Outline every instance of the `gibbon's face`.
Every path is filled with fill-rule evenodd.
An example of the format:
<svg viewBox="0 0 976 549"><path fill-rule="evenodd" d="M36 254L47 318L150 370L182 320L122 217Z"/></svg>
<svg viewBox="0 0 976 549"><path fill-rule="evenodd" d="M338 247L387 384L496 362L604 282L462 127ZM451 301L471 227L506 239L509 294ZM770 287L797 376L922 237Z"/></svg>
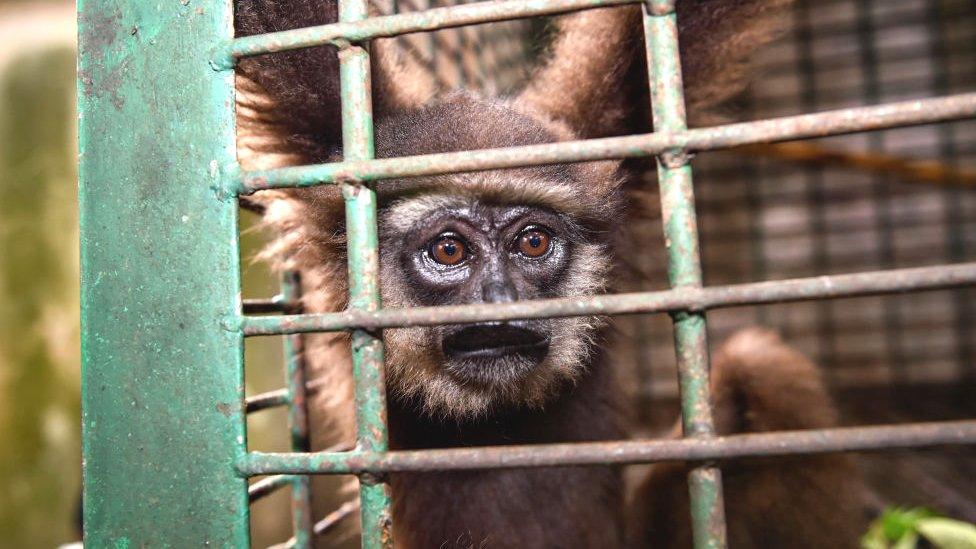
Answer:
<svg viewBox="0 0 976 549"><path fill-rule="evenodd" d="M524 206L508 207L461 203L432 212L431 218L422 220L409 232L401 250L400 267L406 279L411 301L431 306L438 305L499 303L553 296L568 265L574 239L569 224L556 214L534 207ZM551 342L551 328L546 321L526 320L445 327L439 330L439 350L444 359L443 370L459 382L488 387L514 383L540 364L548 355Z"/></svg>
<svg viewBox="0 0 976 549"><path fill-rule="evenodd" d="M603 284L607 263L600 245L590 242L585 230L569 216L539 205L497 204L462 195L434 194L402 200L385 209L381 252L384 306L409 307L500 303L594 293ZM561 380L571 380L581 373L596 323L591 319L540 319L387 330L388 356L394 392L421 397L423 406L439 413L480 414L505 405L540 405L544 394Z"/></svg>
<svg viewBox="0 0 976 549"><path fill-rule="evenodd" d="M578 241L578 230L558 215L537 207L525 206L506 207L461 202L438 209L417 223L404 238L399 261L411 302L430 306L464 304L498 303L557 296L557 291L569 265L574 242ZM444 361L443 370L459 382L487 388L515 383L535 368L549 355L553 328L543 319L443 327L438 330L438 350Z"/></svg>
<svg viewBox="0 0 976 549"><path fill-rule="evenodd" d="M591 166L544 166L386 182L378 186L380 209L380 252L383 306L392 308L499 303L558 297L582 297L604 291L610 263L606 232L593 219L606 218L613 200L596 192L615 173L611 164L598 168ZM481 417L504 409L541 406L562 388L570 386L586 368L598 322L595 318L566 318L391 329L384 331L391 396L434 416ZM465 107L480 112L472 117L450 103L377 128L379 156L400 156L546 142L556 140L530 117L494 104L472 105L469 98L461 97Z"/></svg>

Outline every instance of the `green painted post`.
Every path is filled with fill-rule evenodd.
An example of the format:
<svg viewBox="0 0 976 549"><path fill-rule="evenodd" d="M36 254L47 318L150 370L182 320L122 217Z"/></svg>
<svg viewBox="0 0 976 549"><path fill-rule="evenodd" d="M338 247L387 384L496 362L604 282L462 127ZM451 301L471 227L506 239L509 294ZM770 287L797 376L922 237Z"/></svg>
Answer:
<svg viewBox="0 0 976 549"><path fill-rule="evenodd" d="M247 547L249 543L247 485L234 467L246 451L244 415L237 206L233 196L235 156L233 72L211 68L215 47L232 39L231 2L145 2L118 0L79 0L79 91L83 427L85 547Z"/></svg>
<svg viewBox="0 0 976 549"><path fill-rule="evenodd" d="M688 156L680 150L661 154L657 162L665 237L668 253L668 275L670 285L675 288L702 287L702 275L691 169ZM644 25L654 126L656 132L679 132L687 129L674 0L652 0L644 5ZM684 437L701 438L715 437L709 391L709 361L705 313L680 312L674 315L674 332L682 407ZM689 480L694 546L699 549L724 548L726 543L721 474L719 468L706 464L691 470Z"/></svg>
<svg viewBox="0 0 976 549"><path fill-rule="evenodd" d="M350 309L376 310L380 308L377 212L376 195L373 189L359 181L344 181L342 187L346 208ZM384 350L381 336L365 330L354 330L352 334L353 371L355 382L358 446L360 450L382 452L387 451ZM343 44L339 51L344 160L366 160L374 157L373 129L369 53L363 44ZM392 547L392 526L390 490L386 482L372 475L360 475L360 488L362 529L362 544L364 548ZM341 22L360 21L368 16L367 0L339 0L339 18Z"/></svg>
<svg viewBox="0 0 976 549"><path fill-rule="evenodd" d="M289 424L291 437L291 449L295 452L309 452L309 430L307 404L306 374L302 334L289 334L284 337L284 351ZM296 475L291 478L292 519L294 536L293 549L303 549L312 547L314 541L313 520L311 502L311 478L307 475ZM283 275L281 285L281 298L286 303L299 302L301 298L301 283L298 273L290 271Z"/></svg>

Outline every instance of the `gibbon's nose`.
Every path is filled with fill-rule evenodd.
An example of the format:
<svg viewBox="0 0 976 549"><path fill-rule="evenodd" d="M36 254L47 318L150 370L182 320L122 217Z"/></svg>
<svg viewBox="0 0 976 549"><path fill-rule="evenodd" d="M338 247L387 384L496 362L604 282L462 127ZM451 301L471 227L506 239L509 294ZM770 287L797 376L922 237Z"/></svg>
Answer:
<svg viewBox="0 0 976 549"><path fill-rule="evenodd" d="M482 288L482 298L484 303L501 303L514 302L519 298L514 285L509 282L497 280L490 280L483 283Z"/></svg>

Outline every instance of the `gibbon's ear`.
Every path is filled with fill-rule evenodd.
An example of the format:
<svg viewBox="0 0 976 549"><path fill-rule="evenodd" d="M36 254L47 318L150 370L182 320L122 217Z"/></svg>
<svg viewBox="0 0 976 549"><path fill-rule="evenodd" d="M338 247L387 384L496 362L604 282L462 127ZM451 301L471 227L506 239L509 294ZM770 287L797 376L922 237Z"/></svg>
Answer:
<svg viewBox="0 0 976 549"><path fill-rule="evenodd" d="M264 168L298 163L325 162L341 149L341 109L337 49L332 46L320 46L241 59L237 69L239 144L245 169ZM433 76L415 61L402 53L395 38L371 41L373 108L377 116L423 104L435 93ZM337 0L235 0L235 26L237 36L248 36L331 23L337 21Z"/></svg>
<svg viewBox="0 0 976 549"><path fill-rule="evenodd" d="M640 6L626 6L585 11L560 18L546 61L537 71L516 101L531 109L569 126L579 137L590 138L648 131L650 126L647 68ZM784 27L781 20L792 0L678 0L676 4L686 101L691 121L707 119L709 110L740 91L745 85L750 54L776 37Z"/></svg>

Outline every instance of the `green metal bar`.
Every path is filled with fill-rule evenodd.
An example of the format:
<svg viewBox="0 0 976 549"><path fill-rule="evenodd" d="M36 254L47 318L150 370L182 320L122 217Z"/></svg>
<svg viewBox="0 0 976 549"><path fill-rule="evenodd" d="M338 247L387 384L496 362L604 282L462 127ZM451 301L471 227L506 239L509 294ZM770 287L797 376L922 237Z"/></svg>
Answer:
<svg viewBox="0 0 976 549"><path fill-rule="evenodd" d="M315 524L315 535L319 536L326 535L343 521L354 513L359 507L359 501L353 500L346 502L337 509L327 515Z"/></svg>
<svg viewBox="0 0 976 549"><path fill-rule="evenodd" d="M691 168L686 150L662 152L657 161L665 239L668 255L668 277L671 288L699 288L703 285ZM687 130L676 17L673 0L652 0L642 6L654 127L658 132L679 132ZM688 438L706 440L715 437L709 390L709 361L705 313L684 311L673 314L675 347L677 357L682 413L683 435ZM694 546L699 549L716 549L726 547L725 522L720 469L707 463L690 470L688 474Z"/></svg>
<svg viewBox="0 0 976 549"><path fill-rule="evenodd" d="M299 334L288 334L284 341L284 351L286 367L286 386L292 451L305 452L309 451L309 423L308 425L306 374L303 343L303 336ZM306 476L297 476L291 479L292 517L294 534L292 548L310 548L314 541L310 478ZM282 276L281 297L284 303L300 302L301 297L301 282L297 273L290 270Z"/></svg>
<svg viewBox="0 0 976 549"><path fill-rule="evenodd" d="M242 195L269 188L299 187L333 183L346 179L368 182L386 179L488 170L525 166L610 159L655 156L674 149L692 152L723 149L744 145L813 138L976 117L976 92L943 97L900 102L875 106L850 108L803 115L689 130L672 130L658 127L656 133L621 137L605 138L487 150L370 160L355 160L347 158L344 162L292 167L243 173L238 189Z"/></svg>
<svg viewBox="0 0 976 549"><path fill-rule="evenodd" d="M617 465L674 461L702 462L716 460L858 451L889 450L895 448L923 448L941 446L976 445L976 420L907 424L741 434L711 438L691 438L656 440L634 440L418 450L377 453L366 452L290 454L251 452L241 464L242 473L252 475L275 474L346 474L477 470L561 466Z"/></svg>
<svg viewBox="0 0 976 549"><path fill-rule="evenodd" d="M248 397L245 401L245 409L246 413L252 413L264 410L289 405L288 389L280 389ZM276 332L279 334L283 332Z"/></svg>
<svg viewBox="0 0 976 549"><path fill-rule="evenodd" d="M341 20L337 23L240 38L231 41L219 63L229 65L236 58L317 46L328 44L355 43L375 38L388 37L461 26L557 14L593 8L635 3L641 0L510 0L506 1L489 1L355 20Z"/></svg>
<svg viewBox="0 0 976 549"><path fill-rule="evenodd" d="M212 69L213 43L232 39L231 2L211 2L202 10L194 3L79 0L79 126L80 170L84 523L85 547L245 547L249 546L247 484L234 465L246 455L242 334L235 328L241 320L237 203L222 191L233 187L233 177L221 168L235 165L233 72Z"/></svg>
<svg viewBox="0 0 976 549"><path fill-rule="evenodd" d="M248 491L249 501L252 503L269 495L286 486L291 486L297 475L276 475L265 478L250 485Z"/></svg>
<svg viewBox="0 0 976 549"><path fill-rule="evenodd" d="M858 297L897 293L950 289L976 285L976 262L952 265L891 270L700 288L688 287L669 290L596 296L585 298L555 298L500 304L428 307L297 315L273 317L245 317L242 327L245 336L253 336L303 332L326 332L360 328L371 330L399 327L543 318L688 311L697 312L719 308L816 300ZM272 392L249 401L249 409L263 409L272 405L280 405L280 393Z"/></svg>
<svg viewBox="0 0 976 549"><path fill-rule="evenodd" d="M380 309L377 207L375 191L361 182L350 179L343 183L342 190L346 206L346 224L348 241L349 309L373 311ZM351 337L357 425L357 448L364 451L383 452L387 450L384 349L380 334L359 329L354 330ZM354 161L374 158L374 149L369 52L360 44L345 44L339 49L341 98L344 158ZM359 477L362 527L362 546L368 549L392 547L391 495L388 483L372 475L363 475ZM367 0L339 0L339 20L346 23L363 20L368 16Z"/></svg>

